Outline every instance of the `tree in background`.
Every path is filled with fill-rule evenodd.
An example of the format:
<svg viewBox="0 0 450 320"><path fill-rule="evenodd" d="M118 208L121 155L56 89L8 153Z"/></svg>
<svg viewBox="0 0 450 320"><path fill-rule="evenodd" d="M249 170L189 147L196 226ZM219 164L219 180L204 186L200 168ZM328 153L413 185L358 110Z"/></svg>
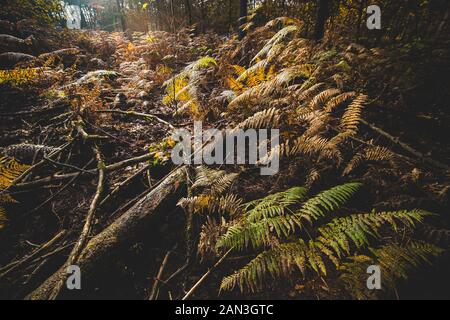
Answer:
<svg viewBox="0 0 450 320"><path fill-rule="evenodd" d="M330 16L330 4L331 0L318 0L317 18L316 21L314 35L315 40L319 40L323 38L325 30L325 26L327 21Z"/></svg>
<svg viewBox="0 0 450 320"><path fill-rule="evenodd" d="M242 28L246 21L248 13L248 1L246 0L240 0L240 24L239 35L239 39L242 39L245 35L245 33L243 29Z"/></svg>
<svg viewBox="0 0 450 320"><path fill-rule="evenodd" d="M120 19L121 25L123 31L126 31L127 27L124 12L124 0L116 0L118 13Z"/></svg>

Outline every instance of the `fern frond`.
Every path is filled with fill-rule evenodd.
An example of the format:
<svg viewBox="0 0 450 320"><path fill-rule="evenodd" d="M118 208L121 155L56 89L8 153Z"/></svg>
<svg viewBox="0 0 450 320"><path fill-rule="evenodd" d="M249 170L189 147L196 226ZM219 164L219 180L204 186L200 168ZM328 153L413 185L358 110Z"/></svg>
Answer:
<svg viewBox="0 0 450 320"><path fill-rule="evenodd" d="M233 248L236 250L241 251L249 247L256 249L270 245L272 243L271 238L274 233L279 237L287 237L295 232L294 231L301 228L301 222L298 216L294 215L277 215L279 216L269 217L253 223L245 221L230 227L225 235L217 242L217 250L225 250Z"/></svg>
<svg viewBox="0 0 450 320"><path fill-rule="evenodd" d="M163 99L163 103L167 104L174 101L179 101L185 103L185 110L192 106L192 102L197 101L196 95L197 86L200 79L201 71L211 67L217 67L217 63L215 59L211 57L203 57L191 63L183 69L183 71L167 80L163 84L166 90L166 95Z"/></svg>
<svg viewBox="0 0 450 320"><path fill-rule="evenodd" d="M341 93L339 89L336 89L332 88L323 91L316 95L311 101L309 107L311 110L315 110L320 108L331 98Z"/></svg>
<svg viewBox="0 0 450 320"><path fill-rule="evenodd" d="M297 213L301 218L311 222L316 220L323 216L327 213L336 210L345 203L358 191L362 184L358 183L349 183L341 185L332 188L328 190L323 191L314 197L305 202Z"/></svg>
<svg viewBox="0 0 450 320"><path fill-rule="evenodd" d="M237 215L241 212L242 200L241 198L234 194L230 194L225 196L221 196L218 200L210 204L210 212L217 212L223 215L225 213L232 217Z"/></svg>
<svg viewBox="0 0 450 320"><path fill-rule="evenodd" d="M317 156L320 158L331 159L337 160L338 164L342 161L342 156L338 148L329 144L329 140L320 136L316 135L311 137L302 136L298 138L293 141L287 141L280 146L280 157L284 156L288 157L300 155L305 155L310 157Z"/></svg>
<svg viewBox="0 0 450 320"><path fill-rule="evenodd" d="M219 197L208 194L200 194L202 195L191 197L185 198L181 198L177 204L179 206L185 209L191 208L193 213L202 213L206 212L211 213L215 212L224 215L232 216L236 215L241 212L242 199L240 199L237 195L231 194L224 196Z"/></svg>
<svg viewBox="0 0 450 320"><path fill-rule="evenodd" d="M210 187L210 188L209 192L212 194L217 195L222 193L230 187L234 180L238 177L239 173L224 173L224 174L218 177L213 183Z"/></svg>
<svg viewBox="0 0 450 320"><path fill-rule="evenodd" d="M312 86L305 90L300 90L300 93L299 93L297 98L300 103L303 104L307 103L310 99L314 97L318 91L319 90L324 86L324 83L319 83L312 85Z"/></svg>
<svg viewBox="0 0 450 320"><path fill-rule="evenodd" d="M282 26L282 27L290 25L296 25L300 27L303 24L302 21L294 18L286 17L278 17L266 23L266 25L264 26L266 29L270 29L275 27L278 26Z"/></svg>
<svg viewBox="0 0 450 320"><path fill-rule="evenodd" d="M371 239L378 239L380 236L378 231L382 225L389 225L392 229L397 230L399 223L406 227L413 228L417 222L422 222L424 217L430 214L420 210L412 210L410 211L404 210L402 211L386 212L376 213L358 214L340 218L336 218L326 225L318 229L320 235L316 240L325 246L334 251L339 258L350 254L351 251L350 242L358 249L369 245Z"/></svg>
<svg viewBox="0 0 450 320"><path fill-rule="evenodd" d="M17 203L17 201L6 191L2 191L5 193L1 193L0 196L0 204L3 203L9 203L9 204L13 203Z"/></svg>
<svg viewBox="0 0 450 320"><path fill-rule="evenodd" d="M265 74L265 70L267 66L267 60L261 60L247 69L243 72L241 74L236 80L238 82L242 83L246 81L251 83L247 83L248 87L253 87L265 81L266 79Z"/></svg>
<svg viewBox="0 0 450 320"><path fill-rule="evenodd" d="M280 114L278 110L274 108L270 108L259 112L248 118L236 126L236 129L253 129L270 128L277 127L279 123L280 118Z"/></svg>
<svg viewBox="0 0 450 320"><path fill-rule="evenodd" d="M6 216L6 213L3 207L0 206L0 230L4 228L5 224L8 220Z"/></svg>
<svg viewBox="0 0 450 320"><path fill-rule="evenodd" d="M395 220L411 226L409 219L419 221L428 213L417 210L415 211L408 211L364 214L341 218L337 218L323 227L318 229L320 235L315 240L311 240L307 243L301 239L296 242L284 243L261 253L244 267L233 274L223 279L220 290L231 290L237 285L243 290L250 290L254 291L260 289L268 275L274 279L288 275L293 272L296 266L304 276L308 268L320 275L327 275L327 270L324 258L328 258L336 267L340 267L340 260L352 253L351 242L358 248L366 247L369 243L369 237L379 238L379 230L384 224L395 225Z"/></svg>
<svg viewBox="0 0 450 320"><path fill-rule="evenodd" d="M267 97L273 94L277 91L284 89L295 79L302 77L307 77L307 74L305 70L305 65L299 65L301 66L296 66L288 68L282 70L275 76L271 80L266 82L263 87L261 91L263 96Z"/></svg>
<svg viewBox="0 0 450 320"><path fill-rule="evenodd" d="M361 152L357 153L350 161L344 170L343 175L346 175L365 162L370 161L386 161L395 162L396 158L395 154L387 148L378 146L370 146L366 148Z"/></svg>
<svg viewBox="0 0 450 320"><path fill-rule="evenodd" d="M314 168L312 168L309 172L306 178L305 186L308 188L311 188L320 178L320 172Z"/></svg>
<svg viewBox="0 0 450 320"><path fill-rule="evenodd" d="M229 188L234 180L236 179L239 174L237 173L228 173L222 170L217 170L209 168L206 166L200 166L195 169L196 173L195 181L192 186L193 190L194 189L202 187L208 187L206 194L218 196L219 195Z"/></svg>
<svg viewBox="0 0 450 320"><path fill-rule="evenodd" d="M262 288L268 274L274 279L276 279L291 272L293 264L301 270L305 272L307 259L306 253L309 249L308 245L302 240L299 241L294 243L281 244L278 248L268 250L260 254L245 266L231 275L224 278L221 284L221 290L231 291L237 286L239 286L242 292L248 290L254 292Z"/></svg>
<svg viewBox="0 0 450 320"><path fill-rule="evenodd" d="M348 107L345 112L342 118L340 126L343 131L351 134L352 135L356 134L358 129L358 125L361 118L362 109L367 101L367 96L363 95L359 95Z"/></svg>
<svg viewBox="0 0 450 320"><path fill-rule="evenodd" d="M325 112L329 113L333 112L336 108L346 102L355 97L356 93L354 92L347 92L343 93L338 95L339 96L334 97L327 102L325 108Z"/></svg>
<svg viewBox="0 0 450 320"><path fill-rule="evenodd" d="M21 164L13 158L7 157L0 157L0 190L8 188L14 180L20 176L24 172L25 172L30 166Z"/></svg>
<svg viewBox="0 0 450 320"><path fill-rule="evenodd" d="M308 113L304 114L299 117L301 121L302 120L308 122L309 126L307 130L304 132L303 136L307 137L311 137L317 135L323 131L328 123L330 118L329 115L321 110L316 110Z"/></svg>
<svg viewBox="0 0 450 320"><path fill-rule="evenodd" d="M284 89L296 78L304 76L304 68L301 66L294 66L296 67L287 68L280 71L277 75L270 78L266 76L262 81L253 86L253 85L230 102L229 107L232 109L240 105L244 105L255 100L261 101L261 100L269 97L277 91L280 91ZM242 77L246 74L244 73L241 77Z"/></svg>
<svg viewBox="0 0 450 320"><path fill-rule="evenodd" d="M222 216L218 224L215 219L207 215L207 220L202 226L199 239L198 254L203 258L208 254L217 255L216 247L216 243L220 236L221 236L227 231L228 224Z"/></svg>
<svg viewBox="0 0 450 320"><path fill-rule="evenodd" d="M298 203L304 199L307 193L306 188L300 187L295 187L285 191L276 193L268 196L264 198L255 200L247 203L244 206L245 210L247 210L246 216L246 220L250 222L255 222L259 220L267 218L285 214L286 212L285 210L290 206Z"/></svg>
<svg viewBox="0 0 450 320"><path fill-rule="evenodd" d="M276 33L265 45L255 56L252 60L252 63L257 60L267 56L268 52L276 45L280 43L286 39L289 35L295 34L299 31L299 27L294 25L290 25L285 27Z"/></svg>
<svg viewBox="0 0 450 320"><path fill-rule="evenodd" d="M339 269L341 271L340 280L343 285L353 298L362 299L374 298L374 291L368 289L366 285L367 273L367 267L370 265L379 265L382 273L382 290L394 289L398 280L407 278L410 273L421 265L425 264L429 264L431 259L435 258L443 253L442 249L433 245L419 241L413 241L404 246L394 243L390 243L377 249L371 249L371 256L361 255L349 257L349 261L344 263Z"/></svg>

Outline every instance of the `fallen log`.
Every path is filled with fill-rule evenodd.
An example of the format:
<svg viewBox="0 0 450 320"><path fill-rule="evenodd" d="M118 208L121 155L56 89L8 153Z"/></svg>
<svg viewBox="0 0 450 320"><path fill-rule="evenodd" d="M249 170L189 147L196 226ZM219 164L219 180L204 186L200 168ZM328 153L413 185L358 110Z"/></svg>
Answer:
<svg viewBox="0 0 450 320"><path fill-rule="evenodd" d="M5 34L0 34L0 53L9 52L11 52L30 53L31 49L31 47L35 41L34 37L32 36L29 37L25 39L22 39L11 35Z"/></svg>
<svg viewBox="0 0 450 320"><path fill-rule="evenodd" d="M186 174L184 166L175 170L164 179L152 190L132 207L122 215L103 231L91 239L81 253L78 259L77 264L81 271L84 281L90 277L94 273L97 263L104 261L109 257L127 240L141 227L143 222L147 222L161 213L163 205L168 197L174 194L180 187L184 185ZM51 276L35 290L26 297L26 299L35 300L45 300L50 298L52 291L55 287L66 275L66 271L63 266Z"/></svg>
<svg viewBox="0 0 450 320"><path fill-rule="evenodd" d="M13 52L7 52L0 54L0 69L11 69L16 65L21 62L28 61L35 59L35 57L31 55L23 53Z"/></svg>

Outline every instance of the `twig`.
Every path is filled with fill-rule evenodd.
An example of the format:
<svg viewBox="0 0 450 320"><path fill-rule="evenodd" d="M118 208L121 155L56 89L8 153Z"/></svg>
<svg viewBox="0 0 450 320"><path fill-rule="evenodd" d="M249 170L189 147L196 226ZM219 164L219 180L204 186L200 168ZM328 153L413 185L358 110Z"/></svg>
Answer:
<svg viewBox="0 0 450 320"><path fill-rule="evenodd" d="M97 145L95 145L93 149L98 163L98 169L99 173L97 189L93 199L86 217L85 223L82 230L77 242L71 252L65 264L65 266L76 264L80 254L84 248L88 240L89 234L91 230L93 221L97 206L104 188L105 176L105 167L102 155ZM53 300L57 298L63 286L65 281L65 277L62 278L56 285L53 289L51 294L49 298Z"/></svg>
<svg viewBox="0 0 450 320"><path fill-rule="evenodd" d="M156 298L156 293L159 281L167 264L169 258L173 250L173 249L169 251L168 251L165 256L162 262L152 287L151 293L149 297L149 300L155 300Z"/></svg>
<svg viewBox="0 0 450 320"><path fill-rule="evenodd" d="M86 170L86 172L78 172L56 175L54 175L47 177L28 182L21 183L16 185L17 188L30 188L45 185L49 183L70 179L78 175L79 174L83 175L85 174L94 175L98 173L98 169L94 169L90 170ZM153 158L155 154L155 152L128 159L109 165L104 168L106 172L114 171L128 166L139 163L144 162Z"/></svg>
<svg viewBox="0 0 450 320"><path fill-rule="evenodd" d="M100 127L93 124L87 121L85 122L89 124L89 125L97 130L98 130L107 136L113 139L121 142L126 144L130 146L133 146L133 144L114 135L109 133Z"/></svg>
<svg viewBox="0 0 450 320"><path fill-rule="evenodd" d="M133 111L129 111L115 110L108 109L106 110L98 110L95 112L100 113L113 113L136 117L146 119L146 120L151 119L155 120L163 124L167 125L170 129L174 130L174 126L168 122L154 115L137 112Z"/></svg>
<svg viewBox="0 0 450 320"><path fill-rule="evenodd" d="M32 260L43 251L50 247L57 242L63 237L65 236L67 232L66 230L62 230L50 240L42 245L31 253L30 255L26 256L20 260L9 264L6 266L0 269L3 272L0 274L0 278L4 277L5 276L18 268L24 264Z"/></svg>
<svg viewBox="0 0 450 320"><path fill-rule="evenodd" d="M374 131L378 133L392 142L396 144L402 148L420 159L425 162L435 167L449 171L450 171L450 167L447 165L435 160L428 157L423 154L410 146L399 140L399 138L393 136L380 128L373 125L362 119L360 121Z"/></svg>
<svg viewBox="0 0 450 320"><path fill-rule="evenodd" d="M117 194L119 192L132 181L138 177L146 171L147 171L150 166L151 165L145 165L144 167L139 170L134 174L125 180L121 183L112 191L105 197L99 205L101 207L111 198Z"/></svg>
<svg viewBox="0 0 450 320"><path fill-rule="evenodd" d="M87 170L83 170L83 171L79 173L75 176L68 182L62 187L58 189L58 190L42 203L25 214L24 216L26 216L31 213L35 212L41 208L45 205L50 202L66 189L73 183L81 176L82 172L84 172ZM84 169L88 167L93 161L93 159L92 159L82 168Z"/></svg>
<svg viewBox="0 0 450 320"><path fill-rule="evenodd" d="M229 249L216 263L216 264L205 273L194 285L186 294L182 299L183 300L187 300L208 276L225 260L227 256L231 253L232 249Z"/></svg>
<svg viewBox="0 0 450 320"><path fill-rule="evenodd" d="M75 126L78 132L84 140L97 140L108 139L108 137L104 136L88 134L84 129L82 126L82 125L79 124Z"/></svg>
<svg viewBox="0 0 450 320"><path fill-rule="evenodd" d="M16 185L20 182L30 173L34 170L44 165L47 161L46 159L42 159L42 160L30 167L26 170L19 176L10 183L7 187L2 190L0 190L0 195L2 194L12 187ZM73 141L70 141L65 144L48 155L47 158L50 158L60 153L68 147L72 142Z"/></svg>
<svg viewBox="0 0 450 320"><path fill-rule="evenodd" d="M90 173L90 171L86 170L83 169L76 166L59 162L51 159L44 155L43 158L53 164L59 166L73 169L80 172L86 173Z"/></svg>

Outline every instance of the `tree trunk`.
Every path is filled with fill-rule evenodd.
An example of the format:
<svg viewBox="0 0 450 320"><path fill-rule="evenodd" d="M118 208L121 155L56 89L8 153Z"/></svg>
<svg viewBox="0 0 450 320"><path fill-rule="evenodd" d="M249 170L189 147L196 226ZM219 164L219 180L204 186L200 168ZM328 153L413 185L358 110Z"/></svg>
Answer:
<svg viewBox="0 0 450 320"><path fill-rule="evenodd" d="M358 11L357 29L356 32L356 42L358 42L360 38L361 35L362 21L364 13L364 5L363 0L360 0Z"/></svg>
<svg viewBox="0 0 450 320"><path fill-rule="evenodd" d="M191 5L190 0L186 0L185 3L186 1L186 8L188 16L188 19L189 25L192 25L192 16Z"/></svg>
<svg viewBox="0 0 450 320"><path fill-rule="evenodd" d="M176 203L175 199L169 199L171 195L175 194L179 187L184 185L186 174L185 167L181 167L173 172L168 176L154 189L116 220L108 227L89 241L79 257L77 264L80 267L83 281L92 277L97 265L102 262L116 252L121 245L133 236L142 226L143 222L147 223L153 218L162 213L165 205ZM65 268L60 268L42 284L25 298L35 300L48 300L54 287L66 274Z"/></svg>
<svg viewBox="0 0 450 320"><path fill-rule="evenodd" d="M318 6L317 17L315 26L314 39L319 40L323 38L325 30L325 26L326 22L330 15L330 0L318 0Z"/></svg>
<svg viewBox="0 0 450 320"><path fill-rule="evenodd" d="M122 31L125 32L127 28L124 14L123 9L123 1L121 4L121 0L116 0L117 5L118 9L118 13L119 15L122 28Z"/></svg>
<svg viewBox="0 0 450 320"><path fill-rule="evenodd" d="M242 26L246 23L246 18L248 14L248 0L240 0L240 12L239 35L239 39L241 40L244 38L245 34L246 33L242 30Z"/></svg>

